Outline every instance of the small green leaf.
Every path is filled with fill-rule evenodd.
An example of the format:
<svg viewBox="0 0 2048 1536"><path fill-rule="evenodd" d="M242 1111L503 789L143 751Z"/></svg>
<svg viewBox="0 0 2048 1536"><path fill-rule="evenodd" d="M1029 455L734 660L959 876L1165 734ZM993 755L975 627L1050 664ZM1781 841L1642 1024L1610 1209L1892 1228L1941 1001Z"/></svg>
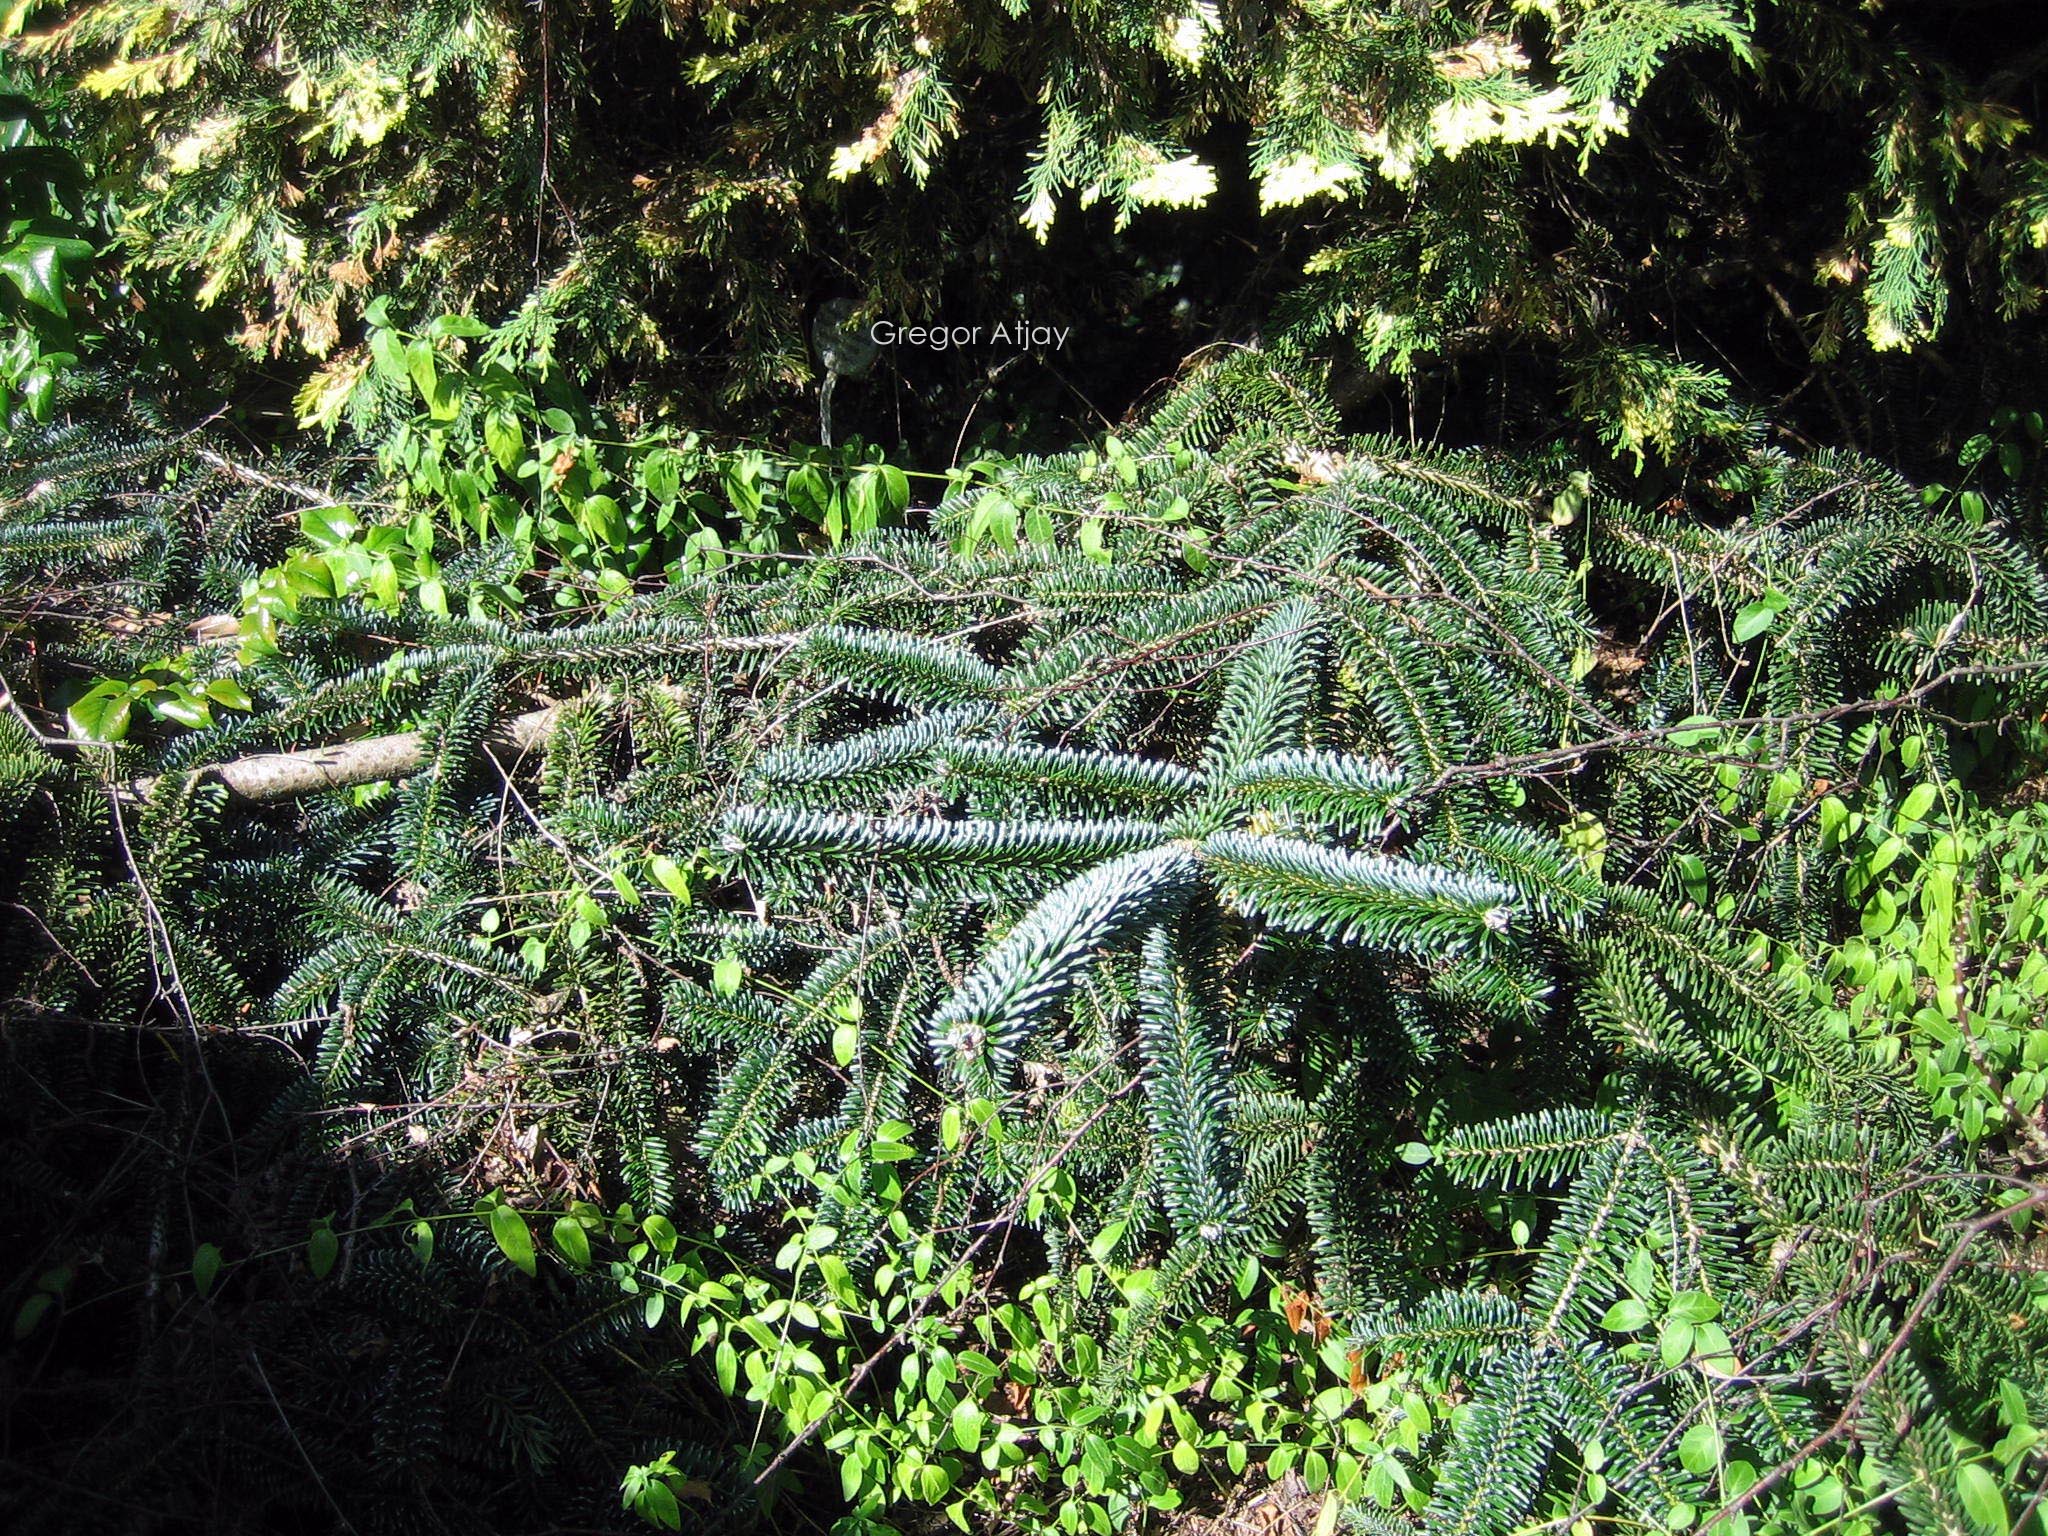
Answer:
<svg viewBox="0 0 2048 1536"><path fill-rule="evenodd" d="M638 466L637 481L652 496L661 501L672 501L679 495L683 478L683 460L674 450L663 448L650 453Z"/></svg>
<svg viewBox="0 0 2048 1536"><path fill-rule="evenodd" d="M329 1225L323 1223L313 1228L308 1240L307 1255L309 1269L316 1279L323 1278L332 1270L339 1253L339 1240Z"/></svg>
<svg viewBox="0 0 2048 1536"><path fill-rule="evenodd" d="M591 1261L591 1251L587 1233L581 1223L572 1217L565 1216L556 1219L552 1226L552 1238L557 1249L570 1264L578 1269L587 1268Z"/></svg>
<svg viewBox="0 0 2048 1536"><path fill-rule="evenodd" d="M668 893L680 901L688 902L691 894L688 878L674 859L666 855L654 855L649 860L649 873Z"/></svg>
<svg viewBox="0 0 2048 1536"><path fill-rule="evenodd" d="M1722 1439L1716 1427L1708 1423L1699 1423L1689 1428L1681 1438L1678 1449L1679 1460L1686 1470L1697 1475L1704 1475L1712 1471L1718 1463L1722 1448Z"/></svg>
<svg viewBox="0 0 2048 1536"><path fill-rule="evenodd" d="M537 1259L532 1235L524 1217L510 1205L499 1203L490 1208L488 1223L496 1244L510 1262L527 1275L532 1276L537 1272Z"/></svg>
<svg viewBox="0 0 2048 1536"><path fill-rule="evenodd" d="M843 1499L850 1504L857 1500L865 1478L866 1459L857 1441L843 1457L840 1467Z"/></svg>
<svg viewBox="0 0 2048 1536"><path fill-rule="evenodd" d="M484 425L485 446L492 459L508 474L515 472L524 455L525 445L520 423L510 412L495 410L486 417Z"/></svg>
<svg viewBox="0 0 2048 1536"><path fill-rule="evenodd" d="M1674 1317L1663 1324L1659 1332L1659 1350L1661 1363L1668 1369L1682 1364L1691 1354L1694 1341L1694 1325Z"/></svg>
<svg viewBox="0 0 2048 1536"><path fill-rule="evenodd" d="M879 482L883 503L883 511L885 516L899 516L907 509L909 502L909 487L908 478L904 470L894 465L884 465L879 468Z"/></svg>
<svg viewBox="0 0 2048 1536"><path fill-rule="evenodd" d="M222 1256L217 1246L211 1243L202 1243L195 1249L191 1270L195 1290L202 1299L208 1297L215 1285L222 1266Z"/></svg>
<svg viewBox="0 0 2048 1536"><path fill-rule="evenodd" d="M963 1398L954 1406L951 1416L951 1425L956 1444L961 1451L972 1455L979 1447L984 1416L979 1408L971 1399Z"/></svg>
<svg viewBox="0 0 2048 1536"><path fill-rule="evenodd" d="M596 540L615 550L623 548L627 541L627 528L623 513L617 501L609 495L598 494L585 498L577 512L578 521Z"/></svg>
<svg viewBox="0 0 2048 1536"><path fill-rule="evenodd" d="M735 1392L738 1374L738 1357L737 1352L730 1340L720 1339L714 1354L714 1367L719 1388L722 1394L729 1397Z"/></svg>
<svg viewBox="0 0 2048 1536"><path fill-rule="evenodd" d="M1123 1220L1117 1220L1106 1224L1089 1244L1089 1252L1098 1264L1106 1264L1120 1243L1128 1224Z"/></svg>
<svg viewBox="0 0 2048 1536"><path fill-rule="evenodd" d="M18 1310L13 1323L13 1336L16 1341L26 1339L34 1330L42 1317L56 1299L46 1291L36 1291L28 1296Z"/></svg>
<svg viewBox="0 0 2048 1536"><path fill-rule="evenodd" d="M1784 597L1772 594L1746 605L1737 613L1731 632L1736 643L1746 643L1769 631L1774 625L1779 614L1786 605Z"/></svg>
<svg viewBox="0 0 2048 1536"><path fill-rule="evenodd" d="M487 324L469 315L451 313L440 316L430 322L426 329L427 334L434 337L477 338L491 335L491 329Z"/></svg>
<svg viewBox="0 0 2048 1536"><path fill-rule="evenodd" d="M435 354L431 344L423 339L416 339L406 346L407 371L424 402L432 409L438 397L439 376Z"/></svg>
<svg viewBox="0 0 2048 1536"><path fill-rule="evenodd" d="M330 566L326 558L318 554L302 552L289 557L282 568L287 589L294 594L329 599L337 597L340 590L334 568Z"/></svg>
<svg viewBox="0 0 2048 1536"><path fill-rule="evenodd" d="M352 509L344 505L329 505L305 509L300 514L299 521L302 532L318 549L331 549L350 542L362 526Z"/></svg>
<svg viewBox="0 0 2048 1536"><path fill-rule="evenodd" d="M1688 1291L1674 1296L1668 1315L1683 1322L1696 1324L1711 1322L1720 1315L1720 1305L1715 1299L1702 1292Z"/></svg>
<svg viewBox="0 0 2048 1536"><path fill-rule="evenodd" d="M674 1492L665 1481L649 1481L640 1496L638 1511L653 1524L670 1531L679 1531L681 1527L680 1506Z"/></svg>
<svg viewBox="0 0 2048 1536"><path fill-rule="evenodd" d="M121 740L129 728L133 694L129 684L104 680L92 688L67 710L67 724L72 734L84 740L110 742Z"/></svg>
<svg viewBox="0 0 2048 1536"><path fill-rule="evenodd" d="M189 728L200 728L211 724L211 713L204 699L191 697L180 684L174 689L164 691L146 700L147 707L158 717Z"/></svg>
<svg viewBox="0 0 2048 1536"><path fill-rule="evenodd" d="M396 384L407 376L408 368L404 341L395 331L377 324L371 331L369 343L372 360L377 376L385 382Z"/></svg>
<svg viewBox="0 0 2048 1536"><path fill-rule="evenodd" d="M1240 1300L1248 1300L1258 1285L1262 1272L1260 1256L1255 1252L1247 1254L1240 1265L1235 1281L1235 1289Z"/></svg>
<svg viewBox="0 0 2048 1536"><path fill-rule="evenodd" d="M1627 1333L1637 1331L1646 1326L1651 1319L1648 1307L1640 1301L1633 1298L1628 1298L1613 1304L1602 1317L1599 1326L1610 1331Z"/></svg>
<svg viewBox="0 0 2048 1536"><path fill-rule="evenodd" d="M93 253L90 243L74 237L29 229L0 251L0 276L9 279L24 299L62 319L67 313L64 297L65 261L87 261Z"/></svg>
<svg viewBox="0 0 2048 1536"><path fill-rule="evenodd" d="M1957 1490L1965 1512L1972 1523L1989 1536L2004 1536L2011 1528L2008 1507L1997 1479L1980 1463L1969 1463L1958 1469Z"/></svg>
<svg viewBox="0 0 2048 1536"><path fill-rule="evenodd" d="M740 990L744 976L744 968L740 959L733 955L725 955L715 962L712 969L712 990L720 996L732 996Z"/></svg>

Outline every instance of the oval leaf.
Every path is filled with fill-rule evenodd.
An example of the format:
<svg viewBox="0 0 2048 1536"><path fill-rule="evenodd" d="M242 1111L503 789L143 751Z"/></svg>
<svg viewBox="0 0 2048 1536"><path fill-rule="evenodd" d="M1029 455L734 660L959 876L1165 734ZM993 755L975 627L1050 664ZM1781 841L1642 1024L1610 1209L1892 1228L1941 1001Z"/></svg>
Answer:
<svg viewBox="0 0 2048 1536"><path fill-rule="evenodd" d="M1617 1332L1634 1332L1646 1326L1650 1320L1649 1310L1642 1302L1632 1297L1618 1302L1608 1309L1600 1321L1600 1326L1604 1329Z"/></svg>
<svg viewBox="0 0 2048 1536"><path fill-rule="evenodd" d="M195 1290L202 1299L209 1296L216 1283L222 1264L222 1256L216 1245L202 1242L195 1251L191 1271Z"/></svg>
<svg viewBox="0 0 2048 1536"><path fill-rule="evenodd" d="M1957 1480L1957 1490L1966 1514L1973 1524L1989 1536L2003 1536L2010 1528L2010 1518L2005 1498L1996 1478L1982 1464L1972 1463L1959 1468Z"/></svg>
<svg viewBox="0 0 2048 1536"><path fill-rule="evenodd" d="M565 1216L553 1222L552 1233L554 1244L570 1264L578 1268L587 1268L591 1261L591 1252L587 1234L582 1224L573 1218Z"/></svg>
<svg viewBox="0 0 2048 1536"><path fill-rule="evenodd" d="M338 1256L339 1248L338 1238L331 1228L323 1224L314 1228L308 1239L307 1254L309 1269L315 1278L324 1278L332 1269Z"/></svg>
<svg viewBox="0 0 2048 1536"><path fill-rule="evenodd" d="M509 1205L499 1204L491 1208L488 1220L493 1238L507 1259L528 1276L536 1274L537 1264L535 1248L531 1232L523 1216Z"/></svg>

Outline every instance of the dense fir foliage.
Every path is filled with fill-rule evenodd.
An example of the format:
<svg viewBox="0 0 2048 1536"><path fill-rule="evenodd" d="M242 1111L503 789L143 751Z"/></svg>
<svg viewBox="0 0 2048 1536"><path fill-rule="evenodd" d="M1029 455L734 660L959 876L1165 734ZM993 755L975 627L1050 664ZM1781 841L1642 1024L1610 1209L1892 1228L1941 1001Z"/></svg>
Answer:
<svg viewBox="0 0 2048 1536"><path fill-rule="evenodd" d="M446 590L432 603L330 580L278 617L262 605L279 517L326 494L181 435L94 422L88 398L18 441L6 545L10 582L63 591L91 646L50 637L34 666L161 679L137 697L181 731L71 710L118 745L51 754L9 724L22 990L14 1009L17 1160L52 1231L27 1339L85 1322L137 1284L234 1309L234 1347L185 1315L154 1332L181 1389L243 1381L246 1413L138 1451L158 1401L108 1435L89 1371L35 1431L100 1496L197 1512L226 1478L246 1522L320 1466L360 1527L416 1518L504 1529L503 1468L678 1466L635 1483L728 1504L774 1446L694 1379L633 1374L663 1348L769 1344L722 1373L803 1430L832 1371L802 1336L888 1338L887 1277L968 1271L1054 1316L1012 1395L966 1392L921 1449L818 1412L863 1519L902 1495L1036 1526L1197 1500L1249 1452L1384 1521L1413 1506L1431 1530L1508 1530L1534 1510L1684 1523L1734 1499L1769 1527L1801 1530L1888 1486L1914 1529L1973 1529L1956 1492L2025 1467L2048 1388L2008 1324L2041 1308L1999 1211L2023 1187L1969 1176L2041 1103L2039 1026L2014 1038L1957 1143L1935 1135L1941 1051L1966 1015L1944 976L1922 1018L1839 1012L1828 973L1898 940L1898 859L1957 899L2001 901L1961 786L2013 710L2038 711L2048 579L2008 535L1860 460L1752 458L1740 515L1712 525L1629 509L1540 466L1341 436L1294 378L1250 352L1201 371L1107 451L989 466L935 506L930 535L884 531L666 585L603 610L471 601L506 584L492 548L410 547ZM1337 1329L1336 1401L1311 1377L1274 1408L1358 1423L1328 1443L1251 1417L1176 1365L1217 1303L1272 1286ZM53 1150L118 1092L133 1134L192 1148L176 1200L149 1159L80 1200ZM281 803L257 753L372 733L326 759L342 794ZM1174 1384L1170 1477L1145 1460L1145 1415L1114 1438L1079 1427ZM105 1082L74 1030L84 1018L140 1020L139 1053ZM831 1269L769 1263L784 1207L831 1231ZM1846 1407L1859 1431L1772 1486L1759 1481ZM697 1333L730 1263L764 1308ZM1643 633L1617 649L1584 596L1610 584ZM624 1196L663 1220L636 1249L593 1204ZM2018 926L2006 975L2039 1008L2041 945ZM522 1211L570 1213L545 1276ZM205 1078L180 1074L177 1042L227 1026ZM479 1188L501 1202L489 1230L437 1225ZM371 1394L360 1417L314 1406L335 1376ZM1862 908L1863 952L1827 949L1846 898ZM278 1189L234 1175L245 1157L289 1159ZM623 1290L600 1283L591 1243L617 1243ZM632 1299L649 1282L678 1291L677 1318ZM91 1230L130 1235L83 1265ZM1375 1381L1413 1406L1369 1411Z"/></svg>
<svg viewBox="0 0 2048 1536"><path fill-rule="evenodd" d="M0 1521L14 1531L1301 1533L1385 1536L2041 1536L2048 1450L2048 517L2036 326L2048 178L2032 135L2048 56L2004 3L1684 0L1174 7L444 4L26 3L0 10L0 680ZM1074 352L865 356L849 324L1018 318L1077 327Z"/></svg>

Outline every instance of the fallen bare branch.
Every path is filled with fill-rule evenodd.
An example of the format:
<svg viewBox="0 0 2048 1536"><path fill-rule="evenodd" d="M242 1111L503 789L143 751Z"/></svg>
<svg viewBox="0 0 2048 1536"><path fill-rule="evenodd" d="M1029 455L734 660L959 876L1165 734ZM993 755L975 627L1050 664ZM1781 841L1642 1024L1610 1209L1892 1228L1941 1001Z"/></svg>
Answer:
<svg viewBox="0 0 2048 1536"><path fill-rule="evenodd" d="M249 755L196 770L203 781L221 783L242 800L261 803L409 776L425 765L428 749L423 732L404 731L312 748ZM507 719L486 739L525 753L543 747L567 711L581 707L604 707L616 701L616 693L602 689ZM704 650L788 650L799 644L801 636L735 637L705 643ZM154 776L136 780L126 786L123 798L147 798L161 778ZM690 690L663 683L657 689L675 700L687 697Z"/></svg>

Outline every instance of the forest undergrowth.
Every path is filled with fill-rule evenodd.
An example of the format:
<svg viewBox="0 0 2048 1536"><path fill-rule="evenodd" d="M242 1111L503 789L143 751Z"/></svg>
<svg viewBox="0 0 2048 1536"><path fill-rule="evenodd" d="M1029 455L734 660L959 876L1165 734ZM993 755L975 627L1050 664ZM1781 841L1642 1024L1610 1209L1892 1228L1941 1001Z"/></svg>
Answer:
<svg viewBox="0 0 2048 1536"><path fill-rule="evenodd" d="M0 1320L0 1521L20 1532L746 1532L1371 1536L2040 1536L2048 1473L2048 511L2037 310L2048 175L2029 135L2047 55L1905 6L1715 0L1141 9L433 4L409 14L98 0L0 13ZM875 349L874 318L1062 321L1082 340L1002 358Z"/></svg>

